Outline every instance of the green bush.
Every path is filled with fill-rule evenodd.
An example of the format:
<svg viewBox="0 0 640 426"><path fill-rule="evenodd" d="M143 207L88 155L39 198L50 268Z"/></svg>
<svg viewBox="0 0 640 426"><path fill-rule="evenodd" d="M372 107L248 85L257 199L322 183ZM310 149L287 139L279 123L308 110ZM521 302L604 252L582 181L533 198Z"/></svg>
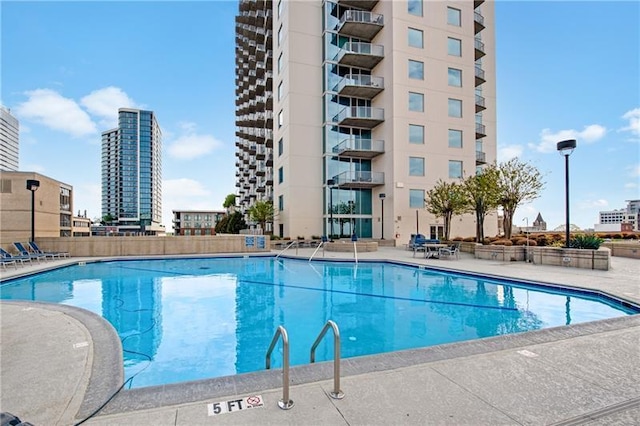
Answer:
<svg viewBox="0 0 640 426"><path fill-rule="evenodd" d="M511 246L513 245L512 241L507 239L499 239L492 242L491 241L491 245L496 245Z"/></svg>
<svg viewBox="0 0 640 426"><path fill-rule="evenodd" d="M570 247L580 249L589 249L596 250L599 248L603 241L602 239L595 235L578 234L573 236L570 240Z"/></svg>

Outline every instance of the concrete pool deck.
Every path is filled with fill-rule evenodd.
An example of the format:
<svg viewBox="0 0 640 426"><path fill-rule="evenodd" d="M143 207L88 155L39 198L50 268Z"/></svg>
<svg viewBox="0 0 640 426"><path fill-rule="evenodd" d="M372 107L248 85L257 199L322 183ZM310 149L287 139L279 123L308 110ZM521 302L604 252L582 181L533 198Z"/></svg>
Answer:
<svg viewBox="0 0 640 426"><path fill-rule="evenodd" d="M99 413L83 424L104 425L297 424L353 425L358 424L517 424L640 424L640 314L627 317L381 355L342 360L341 388L346 398L335 401L327 395L333 389L332 362L292 368L290 398L296 403L290 411L279 410L277 402L282 396L282 373L276 370L160 387L129 390L118 393ZM84 419L109 398L122 382L119 340L98 316L74 308L24 302L0 302L2 334L0 408L36 425L74 424ZM463 252L458 260L412 258L412 251L382 246L378 252L360 253L358 258L388 260L597 290L640 305L640 260L612 257L610 271L598 271L510 262L478 260ZM208 403L240 399L255 394L263 396L264 407L209 417ZM2 278L84 260L75 258L2 271ZM351 253L325 252L325 258L353 258ZM298 249L298 256L308 259L313 249Z"/></svg>

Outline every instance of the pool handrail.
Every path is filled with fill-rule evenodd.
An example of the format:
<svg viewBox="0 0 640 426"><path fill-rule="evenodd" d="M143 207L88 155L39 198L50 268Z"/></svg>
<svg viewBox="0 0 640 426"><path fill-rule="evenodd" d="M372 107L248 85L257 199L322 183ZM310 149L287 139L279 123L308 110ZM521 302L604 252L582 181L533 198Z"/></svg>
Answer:
<svg viewBox="0 0 640 426"><path fill-rule="evenodd" d="M311 347L310 356L310 363L315 363L315 351L320 342L330 327L333 331L334 335L334 390L330 392L330 396L335 399L340 399L344 398L344 394L340 388L340 333L337 325L333 320L328 320L327 322Z"/></svg>
<svg viewBox="0 0 640 426"><path fill-rule="evenodd" d="M310 263L312 259L316 254L320 248L324 246L325 241L324 240L320 242L320 243L316 248L312 255L310 256L309 261Z"/></svg>
<svg viewBox="0 0 640 426"><path fill-rule="evenodd" d="M296 254L297 256L298 241L296 240L292 240L281 252L280 251L276 257L277 260L287 249L289 249L292 245L296 244Z"/></svg>
<svg viewBox="0 0 640 426"><path fill-rule="evenodd" d="M271 365L271 354L280 336L283 342L283 398L278 401L278 407L284 410L289 410L294 406L294 402L289 397L289 346L288 335L285 328L281 325L279 325L276 331L266 354L266 369L270 369Z"/></svg>

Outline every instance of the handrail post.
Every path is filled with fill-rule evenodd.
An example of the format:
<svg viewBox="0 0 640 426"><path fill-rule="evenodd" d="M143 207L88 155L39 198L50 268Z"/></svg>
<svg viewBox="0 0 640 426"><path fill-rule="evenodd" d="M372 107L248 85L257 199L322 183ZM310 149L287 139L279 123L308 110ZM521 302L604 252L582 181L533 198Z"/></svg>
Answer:
<svg viewBox="0 0 640 426"><path fill-rule="evenodd" d="M344 394L340 388L340 333L337 324L330 319L325 325L312 346L310 353L310 363L315 363L315 351L317 347L329 328L332 328L334 335L334 390L330 392L330 396L335 399L340 399L344 398Z"/></svg>
<svg viewBox="0 0 640 426"><path fill-rule="evenodd" d="M294 243L298 242L294 240L285 247L276 257L277 260L287 249L289 249ZM297 252L296 250L296 254L297 256ZM297 251L297 246L296 249Z"/></svg>
<svg viewBox="0 0 640 426"><path fill-rule="evenodd" d="M266 369L270 369L272 351L274 349L279 337L282 337L283 345L283 398L278 401L279 408L286 410L290 409L294 406L294 402L289 397L289 347L288 336L285 328L281 324L276 331L270 345L266 355Z"/></svg>

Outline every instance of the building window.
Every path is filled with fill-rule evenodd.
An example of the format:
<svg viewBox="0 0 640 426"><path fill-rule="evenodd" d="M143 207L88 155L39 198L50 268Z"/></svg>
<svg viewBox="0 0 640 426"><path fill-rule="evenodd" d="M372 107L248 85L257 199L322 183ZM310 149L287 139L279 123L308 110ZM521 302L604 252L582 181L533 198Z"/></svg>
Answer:
<svg viewBox="0 0 640 426"><path fill-rule="evenodd" d="M456 161L450 160L449 163L449 178L453 178L460 179L462 178L462 161Z"/></svg>
<svg viewBox="0 0 640 426"><path fill-rule="evenodd" d="M448 55L454 56L458 56L458 57L462 56L461 51L461 40L454 38L448 38L448 45L447 47L448 51Z"/></svg>
<svg viewBox="0 0 640 426"><path fill-rule="evenodd" d="M279 128L283 126L283 111L280 111L278 114L278 126Z"/></svg>
<svg viewBox="0 0 640 426"><path fill-rule="evenodd" d="M447 21L448 25L461 26L461 10L455 8L449 7L447 9Z"/></svg>
<svg viewBox="0 0 640 426"><path fill-rule="evenodd" d="M409 143L416 144L424 144L424 126L411 124L409 126Z"/></svg>
<svg viewBox="0 0 640 426"><path fill-rule="evenodd" d="M453 68L448 68L448 86L462 87L462 70Z"/></svg>
<svg viewBox="0 0 640 426"><path fill-rule="evenodd" d="M278 31L277 38L277 46L280 46L282 41L283 30L283 26L281 25Z"/></svg>
<svg viewBox="0 0 640 426"><path fill-rule="evenodd" d="M283 53L280 53L279 57L278 55L277 65L277 69L278 73L280 73L282 69L283 57Z"/></svg>
<svg viewBox="0 0 640 426"><path fill-rule="evenodd" d="M284 209L284 197L283 195L279 195L278 198L278 207L279 211L283 211Z"/></svg>
<svg viewBox="0 0 640 426"><path fill-rule="evenodd" d="M420 157L409 157L409 176L425 176L425 171L424 166L425 168L424 158Z"/></svg>
<svg viewBox="0 0 640 426"><path fill-rule="evenodd" d="M450 129L448 131L448 146L451 148L462 148L463 141L462 138L462 131L458 130Z"/></svg>
<svg viewBox="0 0 640 426"><path fill-rule="evenodd" d="M424 63L419 61L409 60L409 78L423 80L424 78Z"/></svg>
<svg viewBox="0 0 640 426"><path fill-rule="evenodd" d="M408 13L412 15L419 16L423 16L423 9L422 0L408 0Z"/></svg>
<svg viewBox="0 0 640 426"><path fill-rule="evenodd" d="M424 95L421 93L409 92L409 110L411 111L420 112L424 112Z"/></svg>
<svg viewBox="0 0 640 426"><path fill-rule="evenodd" d="M409 207L412 208L424 208L424 190L413 189L409 189Z"/></svg>
<svg viewBox="0 0 640 426"><path fill-rule="evenodd" d="M277 99L279 102L282 98L283 90L283 82L280 82L278 86L277 93Z"/></svg>
<svg viewBox="0 0 640 426"><path fill-rule="evenodd" d="M284 177L284 172L283 167L280 167L278 170L278 183L283 183Z"/></svg>
<svg viewBox="0 0 640 426"><path fill-rule="evenodd" d="M462 101L457 99L450 99L452 98L448 99L448 116L451 117L461 118L462 116Z"/></svg>
<svg viewBox="0 0 640 426"><path fill-rule="evenodd" d="M416 29L412 28L408 28L408 45L412 47L421 48L423 48L423 31Z"/></svg>
<svg viewBox="0 0 640 426"><path fill-rule="evenodd" d="M281 138L278 142L278 156L281 156L283 153L283 138Z"/></svg>

